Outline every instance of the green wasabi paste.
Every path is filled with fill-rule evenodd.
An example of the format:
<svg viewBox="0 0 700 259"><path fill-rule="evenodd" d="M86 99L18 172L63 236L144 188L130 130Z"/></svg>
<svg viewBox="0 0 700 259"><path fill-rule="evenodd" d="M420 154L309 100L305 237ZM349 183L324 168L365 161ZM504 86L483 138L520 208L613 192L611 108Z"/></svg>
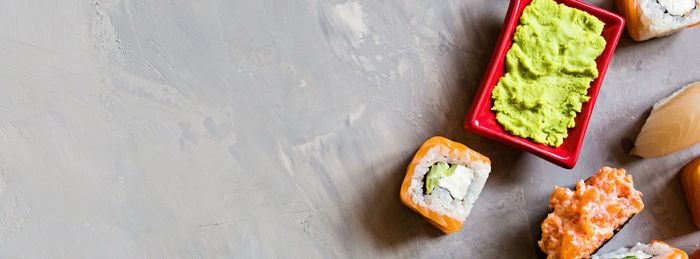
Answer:
<svg viewBox="0 0 700 259"><path fill-rule="evenodd" d="M492 92L493 105L492 110L496 112L496 119L510 134L531 139L535 142L557 147L561 145L567 136L567 129L575 126L574 118L589 99L586 95L591 82L599 76L595 60L604 50L606 43L601 34L605 23L583 11L568 7L550 0L535 0L524 9L513 37L512 46L506 55L504 74Z"/></svg>

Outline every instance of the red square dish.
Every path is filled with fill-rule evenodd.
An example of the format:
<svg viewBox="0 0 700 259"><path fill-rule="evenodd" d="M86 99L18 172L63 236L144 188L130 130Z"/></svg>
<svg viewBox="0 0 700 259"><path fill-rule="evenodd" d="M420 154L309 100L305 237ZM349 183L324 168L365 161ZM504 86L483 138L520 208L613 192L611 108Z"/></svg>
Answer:
<svg viewBox="0 0 700 259"><path fill-rule="evenodd" d="M512 43L512 37L517 26L523 10L532 0L511 0L510 5L493 54L482 82L469 111L465 123L465 129L488 138L493 139L532 153L562 167L570 169L574 167L578 159L588 124L609 63L624 27L624 19L618 15L597 7L575 0L556 0L554 1L586 12L596 17L605 23L602 35L606 41L605 49L596 60L599 76L592 83L588 91L589 101L583 104L581 112L575 118L576 125L568 130L568 136L564 140L563 144L557 148L537 143L527 139L511 135L505 131L495 118L495 113L491 111L492 103L491 93L503 73L506 53L510 48Z"/></svg>

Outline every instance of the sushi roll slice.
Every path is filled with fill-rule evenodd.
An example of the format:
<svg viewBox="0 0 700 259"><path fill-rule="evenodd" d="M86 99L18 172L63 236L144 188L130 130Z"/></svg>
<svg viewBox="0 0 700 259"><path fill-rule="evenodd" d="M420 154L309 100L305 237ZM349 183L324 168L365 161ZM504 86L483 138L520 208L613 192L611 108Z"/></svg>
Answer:
<svg viewBox="0 0 700 259"><path fill-rule="evenodd" d="M665 36L678 31L684 28L694 26L700 24L700 0L616 0L617 9L626 20L628 32L633 39L637 41L641 41L657 37Z"/></svg>
<svg viewBox="0 0 700 259"><path fill-rule="evenodd" d="M457 232L462 226L464 221L468 215L484 186L491 169L491 164L489 159L464 145L442 137L436 136L426 141L416 153L409 166L401 187L400 198L405 205L424 216L428 221L447 234Z"/></svg>
<svg viewBox="0 0 700 259"><path fill-rule="evenodd" d="M691 213L694 224L700 229L700 156L692 161L687 165L683 169L681 175L681 183L685 196L687 204Z"/></svg>
<svg viewBox="0 0 700 259"><path fill-rule="evenodd" d="M581 180L577 182L575 190L560 187L556 187L550 198L549 207L551 211L541 225L542 235L538 245L548 258L559 258L563 259L578 258L587 258L622 228L631 217L641 212L644 206L641 198L642 194L634 188L632 176L627 174L624 169L616 169L605 167L585 181Z"/></svg>
<svg viewBox="0 0 700 259"><path fill-rule="evenodd" d="M683 251L673 247L662 241L653 241L648 244L639 243L633 247L629 248L621 248L613 252L601 255L595 255L590 258L595 259L689 259L688 255Z"/></svg>

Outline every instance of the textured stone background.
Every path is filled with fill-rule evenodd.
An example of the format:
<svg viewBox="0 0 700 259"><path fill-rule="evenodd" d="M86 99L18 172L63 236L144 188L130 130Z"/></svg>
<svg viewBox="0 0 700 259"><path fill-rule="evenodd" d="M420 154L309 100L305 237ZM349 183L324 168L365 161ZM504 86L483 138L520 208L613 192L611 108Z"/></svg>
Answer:
<svg viewBox="0 0 700 259"><path fill-rule="evenodd" d="M627 154L653 102L700 78L700 28L689 29L665 38L635 44L625 35L616 52L604 82L576 169L564 170L534 156L464 131L462 122L484 72L509 2L502 0L402 0L380 1L312 0L179 0L165 1L105 0L81 1L41 0L37 1L0 1L0 256L4 258L102 258L206 258L227 257L254 258L409 257L535 258L539 224L547 211L548 197L555 185L569 186L604 166L623 167L633 174L647 206L602 251L659 238L690 252L700 248L700 233L691 223L679 183L678 170L700 152L697 146L660 159L638 159ZM399 186L410 158L423 140L438 134L463 143L492 158L493 171L478 202L460 233L445 236L398 201ZM598 0L590 3L612 10L612 0Z"/></svg>

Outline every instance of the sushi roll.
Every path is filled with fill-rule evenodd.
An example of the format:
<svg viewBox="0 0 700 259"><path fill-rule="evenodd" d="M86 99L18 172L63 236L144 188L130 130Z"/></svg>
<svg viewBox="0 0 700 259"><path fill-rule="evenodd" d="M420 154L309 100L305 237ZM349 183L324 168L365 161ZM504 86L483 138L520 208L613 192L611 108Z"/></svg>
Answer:
<svg viewBox="0 0 700 259"><path fill-rule="evenodd" d="M629 248L621 248L613 252L605 254L599 256L595 255L590 258L595 259L689 259L688 255L683 251L673 247L662 241L653 241L648 244L639 243L633 247Z"/></svg>
<svg viewBox="0 0 700 259"><path fill-rule="evenodd" d="M687 204L691 213L694 224L700 229L700 156L692 161L687 165L683 169L681 175L681 183L683 191L684 191Z"/></svg>
<svg viewBox="0 0 700 259"><path fill-rule="evenodd" d="M619 11L626 20L628 32L633 39L637 41L641 41L657 37L665 36L685 28L700 24L700 0L616 0L616 4Z"/></svg>
<svg viewBox="0 0 700 259"><path fill-rule="evenodd" d="M489 159L464 145L442 137L436 136L426 141L416 153L409 166L401 187L400 198L405 205L424 216L428 221L447 234L456 232L460 229L483 188L490 172L491 164Z"/></svg>
<svg viewBox="0 0 700 259"><path fill-rule="evenodd" d="M587 258L592 254L626 224L631 217L641 212L644 206L641 198L642 194L634 188L632 176L627 174L624 169L616 169L605 167L585 181L581 180L577 182L575 190L555 186L555 191L551 194L549 206L551 211L541 225L542 235L538 245L548 258L559 258L563 259L576 258Z"/></svg>

